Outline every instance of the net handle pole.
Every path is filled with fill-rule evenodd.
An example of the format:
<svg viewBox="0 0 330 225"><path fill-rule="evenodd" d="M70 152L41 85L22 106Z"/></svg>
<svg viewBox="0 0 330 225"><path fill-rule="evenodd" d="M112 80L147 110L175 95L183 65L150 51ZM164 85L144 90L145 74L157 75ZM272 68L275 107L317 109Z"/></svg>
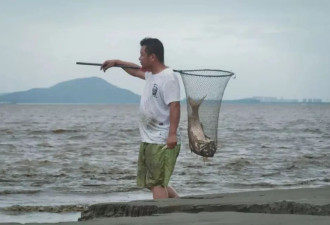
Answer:
<svg viewBox="0 0 330 225"><path fill-rule="evenodd" d="M82 65L97 66L101 66L104 64L99 63L95 63L81 62L76 62L77 65ZM142 69L139 67L131 66L121 65L123 64L118 64L112 67L116 67L125 68L132 69ZM172 71L180 73L183 71L179 70L174 70Z"/></svg>
<svg viewBox="0 0 330 225"><path fill-rule="evenodd" d="M173 71L181 74L185 74L195 76L201 76L192 73L190 72L197 71L212 71L208 69L198 70L177 70L173 69ZM232 76L235 74L229 71L219 70L217 71L220 71L228 73L228 75L210 75L207 77L225 77ZM97 66L101 66L104 64L99 63L95 63L81 62L76 62L77 65L82 65ZM112 67L119 67L125 69L123 68L132 69L141 69L140 67L130 66L124 65L122 64L118 64Z"/></svg>
<svg viewBox="0 0 330 225"><path fill-rule="evenodd" d="M80 62L76 62L77 65L82 65L97 66L102 66L103 64L98 63L94 63ZM132 69L140 69L140 67L128 66L120 64L116 64L118 65L112 66L115 67L125 68Z"/></svg>

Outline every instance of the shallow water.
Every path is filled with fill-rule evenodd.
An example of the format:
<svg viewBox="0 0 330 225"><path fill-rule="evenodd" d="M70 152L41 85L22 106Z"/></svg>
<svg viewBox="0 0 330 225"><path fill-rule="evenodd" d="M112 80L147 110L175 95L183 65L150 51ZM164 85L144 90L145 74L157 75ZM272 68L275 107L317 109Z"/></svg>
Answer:
<svg viewBox="0 0 330 225"><path fill-rule="evenodd" d="M0 105L0 208L4 210L12 205L27 206L36 206L88 204L113 201L127 201L141 199L151 199L150 192L135 188L135 180L138 149L140 140L137 122L138 105ZM275 105L223 104L221 109L218 133L218 150L214 157L205 161L200 157L190 152L188 145L186 128L187 122L186 108L182 105L182 149L171 182L181 196L190 195L271 189L321 186L330 184L330 105ZM20 214L13 215L2 210L2 214L18 220ZM23 207L21 213L31 217L32 213ZM0 222L10 222L1 219Z"/></svg>

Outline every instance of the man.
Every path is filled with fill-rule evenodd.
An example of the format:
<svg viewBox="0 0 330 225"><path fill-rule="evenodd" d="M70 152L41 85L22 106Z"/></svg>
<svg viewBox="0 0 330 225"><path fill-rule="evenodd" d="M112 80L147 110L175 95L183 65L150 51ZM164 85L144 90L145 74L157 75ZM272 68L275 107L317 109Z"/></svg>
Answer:
<svg viewBox="0 0 330 225"><path fill-rule="evenodd" d="M168 185L170 177L174 169L175 163L180 151L180 140L178 128L180 117L180 88L179 81L173 70L167 67L164 63L164 49L163 45L158 39L152 38L145 38L140 43L141 47L139 60L142 68L133 63L120 60L106 60L101 67L104 72L109 68L118 65L137 67L140 69L128 68L122 68L130 75L146 80L145 88L141 97L139 127L142 141L140 148L138 163L137 182L137 186L147 188L152 191L154 199L169 198L175 198L179 196L174 189Z"/></svg>

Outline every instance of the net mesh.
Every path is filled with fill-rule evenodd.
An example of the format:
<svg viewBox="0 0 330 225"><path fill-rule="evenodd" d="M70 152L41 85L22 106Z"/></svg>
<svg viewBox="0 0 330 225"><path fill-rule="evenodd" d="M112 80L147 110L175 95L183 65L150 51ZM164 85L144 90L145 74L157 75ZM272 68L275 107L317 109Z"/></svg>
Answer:
<svg viewBox="0 0 330 225"><path fill-rule="evenodd" d="M178 71L181 75L185 89L188 115L188 130L189 146L192 152L204 157L213 157L217 149L217 137L218 123L220 108L224 91L230 78L234 74L228 71L218 70L208 70L190 70Z"/></svg>

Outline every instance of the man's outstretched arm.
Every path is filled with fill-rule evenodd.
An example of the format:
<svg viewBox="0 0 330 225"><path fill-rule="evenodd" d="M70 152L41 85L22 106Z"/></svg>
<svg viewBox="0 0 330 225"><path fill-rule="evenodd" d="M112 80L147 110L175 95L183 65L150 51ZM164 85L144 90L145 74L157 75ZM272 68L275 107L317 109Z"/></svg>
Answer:
<svg viewBox="0 0 330 225"><path fill-rule="evenodd" d="M145 73L140 66L134 63L130 62L123 61L121 60L116 59L114 60L106 60L101 67L100 70L103 70L104 72L108 69L115 66L120 65L121 65L132 67L136 67L140 69L125 68L121 68L124 70L129 74L136 77L143 79L145 79Z"/></svg>

